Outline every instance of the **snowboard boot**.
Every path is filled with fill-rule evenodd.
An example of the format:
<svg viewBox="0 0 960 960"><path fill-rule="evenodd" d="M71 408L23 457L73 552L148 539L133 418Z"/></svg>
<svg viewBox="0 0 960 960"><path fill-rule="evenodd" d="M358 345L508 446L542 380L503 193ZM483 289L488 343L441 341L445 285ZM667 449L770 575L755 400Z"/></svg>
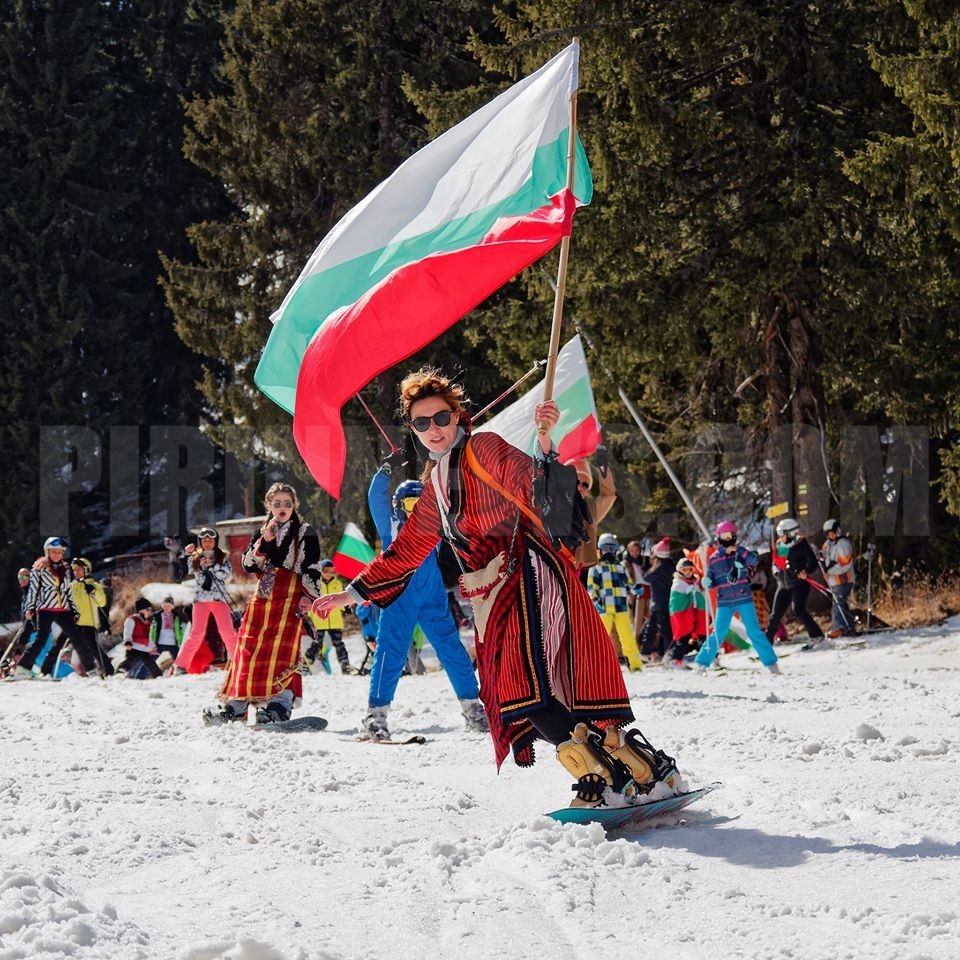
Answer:
<svg viewBox="0 0 960 960"><path fill-rule="evenodd" d="M489 733L489 727L484 707L479 699L460 699L462 713L465 720L465 728L466 732L475 733Z"/></svg>
<svg viewBox="0 0 960 960"><path fill-rule="evenodd" d="M304 653L304 656L308 663L313 664L321 652L322 646L322 640L313 640L306 649Z"/></svg>
<svg viewBox="0 0 960 960"><path fill-rule="evenodd" d="M368 712L361 722L361 731L358 738L362 740L376 740L381 741L390 739L387 721L388 706L370 707Z"/></svg>
<svg viewBox="0 0 960 960"><path fill-rule="evenodd" d="M604 791L608 788L629 798L635 795L637 789L629 767L621 760L609 753L604 746L604 734L583 723L578 723L573 732L570 739L557 747L557 757L569 773L577 779L571 787L576 793L571 807L602 807Z"/></svg>
<svg viewBox="0 0 960 960"><path fill-rule="evenodd" d="M256 716L257 725L283 722L290 719L290 710L282 703L274 701L269 703L264 707L257 709Z"/></svg>
<svg viewBox="0 0 960 960"><path fill-rule="evenodd" d="M648 794L658 782L665 782L672 790L678 786L680 778L673 759L660 750L656 750L639 730L624 731L611 727L606 730L604 737L604 749L629 769L638 794Z"/></svg>
<svg viewBox="0 0 960 960"><path fill-rule="evenodd" d="M205 725L221 725L236 721L243 721L247 718L245 711L237 712L228 704L220 704L214 707L207 707L202 710L202 720Z"/></svg>

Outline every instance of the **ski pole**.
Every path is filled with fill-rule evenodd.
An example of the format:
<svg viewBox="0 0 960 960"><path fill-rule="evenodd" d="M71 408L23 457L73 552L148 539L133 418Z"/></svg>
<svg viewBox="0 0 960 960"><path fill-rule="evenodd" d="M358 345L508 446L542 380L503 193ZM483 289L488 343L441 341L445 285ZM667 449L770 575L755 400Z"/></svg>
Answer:
<svg viewBox="0 0 960 960"><path fill-rule="evenodd" d="M395 445L390 437L379 422L368 405L363 399L358 391L355 396L371 420L374 425L389 445L391 454L399 452L399 448Z"/></svg>
<svg viewBox="0 0 960 960"><path fill-rule="evenodd" d="M545 359L536 361L533 367L510 387L489 403L472 418L473 425L494 406L512 393L523 383L530 377L536 373L546 365L547 361Z"/></svg>

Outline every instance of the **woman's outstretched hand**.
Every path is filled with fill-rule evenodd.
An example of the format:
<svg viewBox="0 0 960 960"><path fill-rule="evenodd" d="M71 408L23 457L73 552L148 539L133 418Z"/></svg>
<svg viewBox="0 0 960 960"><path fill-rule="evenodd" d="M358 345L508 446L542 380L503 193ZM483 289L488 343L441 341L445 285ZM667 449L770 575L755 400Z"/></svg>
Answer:
<svg viewBox="0 0 960 960"><path fill-rule="evenodd" d="M326 618L332 610L345 607L354 602L347 592L337 592L324 595L316 599L312 605L312 612L317 616L321 618Z"/></svg>

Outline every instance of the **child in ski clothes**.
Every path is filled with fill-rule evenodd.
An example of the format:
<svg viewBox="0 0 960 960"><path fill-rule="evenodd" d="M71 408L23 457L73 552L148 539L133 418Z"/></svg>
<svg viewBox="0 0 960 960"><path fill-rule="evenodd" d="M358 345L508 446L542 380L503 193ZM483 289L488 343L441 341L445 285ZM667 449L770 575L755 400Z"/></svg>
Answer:
<svg viewBox="0 0 960 960"><path fill-rule="evenodd" d="M629 613L629 598L632 592L629 575L623 563L618 558L619 542L613 533L604 533L598 538L599 557L596 563L589 568L587 583L589 593L608 633L615 627L621 648L631 671L642 669L643 665Z"/></svg>
<svg viewBox="0 0 960 960"><path fill-rule="evenodd" d="M409 662L411 641L418 625L440 660L461 707L466 729L472 732L487 732L488 727L472 662L462 642L450 609L447 592L438 566L436 550L432 550L414 574L406 588L394 602L380 611L380 621L370 677L367 714L362 720L363 734L373 739L388 738L387 712L394 698L399 679ZM407 480L399 484L391 499L390 482L393 465L389 458L372 477L368 492L368 505L385 552L394 541L423 492L423 483L418 480ZM416 673L419 656L418 652L410 670Z"/></svg>
<svg viewBox="0 0 960 960"><path fill-rule="evenodd" d="M125 650L125 658L117 667L117 671L124 671L129 679L151 679L160 677L162 673L156 663L157 650L150 638L152 619L151 604L146 598L139 598L135 604L134 613L125 619L123 629L123 638Z"/></svg>
<svg viewBox="0 0 960 960"><path fill-rule="evenodd" d="M817 557L807 540L800 535L799 523L791 518L783 518L776 527L777 537L772 555L773 571L778 585L765 635L771 642L784 616L791 605L795 614L807 630L811 642L816 643L824 638L823 632L806 608L810 587L808 581L810 576L819 569Z"/></svg>
<svg viewBox="0 0 960 960"><path fill-rule="evenodd" d="M671 628L674 639L665 659L675 666L682 665L684 657L692 651L695 642L698 647L706 636L706 614L704 593L699 586L695 565L688 557L678 562L671 587L669 606Z"/></svg>
<svg viewBox="0 0 960 960"><path fill-rule="evenodd" d="M151 642L155 645L159 654L167 653L175 660L179 653L184 633L183 623L180 614L175 608L172 596L168 596L163 599L160 610L153 616L150 633Z"/></svg>
<svg viewBox="0 0 960 960"><path fill-rule="evenodd" d="M821 549L820 553L827 585L835 598L831 610L832 636L856 636L855 622L849 608L849 599L855 580L853 561L853 549L849 539L842 535L839 521L829 518L822 527L826 537Z"/></svg>
<svg viewBox="0 0 960 960"><path fill-rule="evenodd" d="M295 489L287 483L272 484L263 503L270 513L261 528L253 534L243 557L244 570L258 575L257 587L247 604L239 628L235 655L231 658L219 697L222 702L218 709L204 709L203 718L206 724L222 724L245 719L250 705L263 704L256 711L258 724L287 721L297 698L302 697L301 654L302 617L321 590L319 539L314 529L302 519L298 511L299 502Z"/></svg>
<svg viewBox="0 0 960 960"><path fill-rule="evenodd" d="M70 587L73 578L71 569L65 559L65 541L57 537L51 537L44 542L44 556L36 560L31 571L25 606L25 619L34 621L37 626L36 639L22 654L14 676L31 677L34 664L52 636L54 624L59 627L60 633L49 647L41 665L41 674L51 676L61 650L68 640L72 641L76 638L75 617L77 612L74 607Z"/></svg>
<svg viewBox="0 0 960 960"><path fill-rule="evenodd" d="M709 558L703 582L706 588L716 588L716 614L713 627L695 659L697 664L704 668L709 667L716 657L720 644L727 634L733 615L738 614L745 628L749 641L754 647L762 664L773 672L779 672L777 657L769 640L760 627L751 590L751 578L759 559L757 553L737 544L737 527L730 521L722 521L717 528L718 549Z"/></svg>
<svg viewBox="0 0 960 960"><path fill-rule="evenodd" d="M74 649L80 661L83 670L89 673L95 670L102 677L113 673L113 665L99 644L98 635L101 628L101 615L107 603L106 592L103 586L88 575L92 572L92 563L82 556L72 560L72 570L74 578L70 588L73 604L76 611L76 628L74 640Z"/></svg>
<svg viewBox="0 0 960 960"><path fill-rule="evenodd" d="M673 642L669 613L669 597L676 565L670 556L670 539L665 537L653 546L649 569L644 578L650 589L650 601L649 616L640 636L641 655L652 662L659 662Z"/></svg>
<svg viewBox="0 0 960 960"><path fill-rule="evenodd" d="M206 640L208 621L212 617L229 659L233 656L236 644L236 633L233 625L231 605L225 584L233 574L231 560L219 546L219 535L215 527L203 527L198 534L199 546L188 543L184 549L188 559L188 571L195 577L196 588L191 616L191 630L176 655L176 666L192 674L205 672L216 657Z"/></svg>
<svg viewBox="0 0 960 960"><path fill-rule="evenodd" d="M335 650L342 674L356 673L355 669L351 667L348 652L342 638L344 622L342 610L334 610L326 617L319 617L311 612L306 613L314 627L316 638L304 652L307 659L311 664L322 654L324 635L328 635L331 644ZM320 565L321 580L320 587L320 595L341 592L345 587L336 572L333 561L329 559L322 559Z"/></svg>

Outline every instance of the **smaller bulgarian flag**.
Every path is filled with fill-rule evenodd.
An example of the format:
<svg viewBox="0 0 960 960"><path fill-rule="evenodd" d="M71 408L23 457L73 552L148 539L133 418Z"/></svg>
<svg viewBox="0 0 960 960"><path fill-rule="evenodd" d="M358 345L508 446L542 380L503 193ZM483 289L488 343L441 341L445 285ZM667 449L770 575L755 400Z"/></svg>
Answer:
<svg viewBox="0 0 960 960"><path fill-rule="evenodd" d="M375 558L375 552L358 526L352 522L347 522L342 537L332 559L336 570L340 574L352 580Z"/></svg>
<svg viewBox="0 0 960 960"><path fill-rule="evenodd" d="M580 336L576 334L558 353L554 387L554 398L562 416L550 434L561 461L568 464L591 455L602 440L590 378ZM535 406L543 399L544 387L542 382L482 426L474 428L474 433L494 432L518 448L532 455L537 436L537 429L534 419Z"/></svg>

